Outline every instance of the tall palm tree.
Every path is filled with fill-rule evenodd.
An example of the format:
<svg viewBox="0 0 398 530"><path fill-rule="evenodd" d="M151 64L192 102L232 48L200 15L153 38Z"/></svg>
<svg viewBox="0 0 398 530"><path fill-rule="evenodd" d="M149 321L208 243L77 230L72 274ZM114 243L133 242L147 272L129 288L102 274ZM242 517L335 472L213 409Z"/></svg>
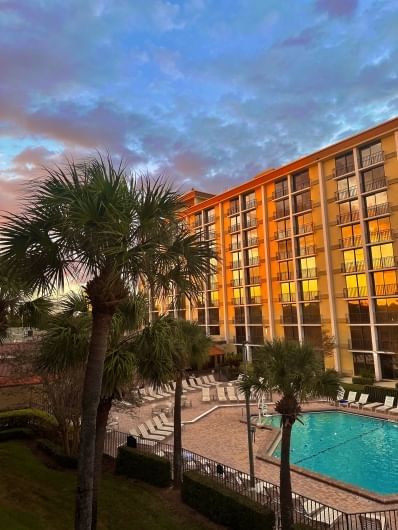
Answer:
<svg viewBox="0 0 398 530"><path fill-rule="evenodd" d="M179 320L169 317L162 317L146 328L138 338L136 345L138 370L143 378L158 386L175 379L174 427L173 466L174 486L177 490L181 487L182 455L181 408L181 400L183 389L182 384L188 367L199 368L208 358L208 352L212 342L197 323L184 320Z"/></svg>
<svg viewBox="0 0 398 530"><path fill-rule="evenodd" d="M282 530L293 530L293 505L291 485L290 462L290 448L292 428L294 424L299 418L301 411L301 404L311 398L324 397L335 398L340 382L337 372L333 370L324 370L321 357L311 346L282 340L267 341L257 354L257 363L255 360L255 376L253 376L251 384L257 392L265 392L274 391L280 394L280 398L275 405L275 409L281 416L282 437L281 442L280 473L280 498ZM242 385L246 388L246 380Z"/></svg>
<svg viewBox="0 0 398 530"><path fill-rule="evenodd" d="M31 288L45 295L63 287L68 280L81 281L87 278L86 289L92 310L92 329L85 374L82 404L82 419L75 517L75 530L91 530L95 458L95 440L97 411L100 400L104 362L108 344L112 317L128 294L130 285L136 286L140 280L146 282L145 265L149 254L154 271L152 288L159 291L172 288L173 277L175 271L186 281L183 287L188 295L202 283L209 268L210 247L180 223L179 213L183 207L176 192L160 181L151 182L148 177L137 179L129 178L123 165L115 165L109 155L105 160L101 156L81 163L70 162L63 168L48 169L45 178L32 190L23 212L18 215L9 215L0 232L0 256L12 271L21 271Z"/></svg>

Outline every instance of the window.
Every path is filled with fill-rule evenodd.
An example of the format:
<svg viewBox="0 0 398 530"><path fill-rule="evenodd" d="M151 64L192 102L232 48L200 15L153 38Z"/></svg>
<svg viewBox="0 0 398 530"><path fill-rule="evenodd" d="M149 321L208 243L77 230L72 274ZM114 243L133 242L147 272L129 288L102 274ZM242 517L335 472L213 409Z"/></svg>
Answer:
<svg viewBox="0 0 398 530"><path fill-rule="evenodd" d="M344 202L339 204L339 211L340 213L339 218L339 222L342 223L354 221L359 219L359 204L358 200L351 200L353 201Z"/></svg>
<svg viewBox="0 0 398 530"><path fill-rule="evenodd" d="M357 249L349 250L343 252L343 268L344 272L348 272L363 271L365 268L364 253L362 247Z"/></svg>
<svg viewBox="0 0 398 530"><path fill-rule="evenodd" d="M253 303L257 304L261 303L261 287L259 286L252 286L248 288L248 303Z"/></svg>
<svg viewBox="0 0 398 530"><path fill-rule="evenodd" d="M256 196L254 191L247 194L243 197L243 202L245 210L246 209L254 208L256 205Z"/></svg>
<svg viewBox="0 0 398 530"><path fill-rule="evenodd" d="M215 220L215 211L213 207L212 209L205 210L205 222L208 223L213 223Z"/></svg>
<svg viewBox="0 0 398 530"><path fill-rule="evenodd" d="M368 232L369 242L378 242L392 239L391 225L389 217L384 217L380 218L367 221L367 226Z"/></svg>
<svg viewBox="0 0 398 530"><path fill-rule="evenodd" d="M348 302L349 322L354 324L361 323L369 323L370 321L368 300L352 301L354 300Z"/></svg>
<svg viewBox="0 0 398 530"><path fill-rule="evenodd" d="M377 323L381 323L398 322L398 298L377 298L375 301L375 314Z"/></svg>
<svg viewBox="0 0 398 530"><path fill-rule="evenodd" d="M297 308L296 304L283 304L282 307L282 313L283 323L286 324L297 324Z"/></svg>
<svg viewBox="0 0 398 530"><path fill-rule="evenodd" d="M288 182L286 178L284 179L279 181L275 183L275 188L274 195L276 198L281 197L288 194Z"/></svg>
<svg viewBox="0 0 398 530"><path fill-rule="evenodd" d="M350 225L341 227L341 233L342 237L341 244L341 248L349 247L354 246L359 246L362 244L361 229L360 224L354 224Z"/></svg>
<svg viewBox="0 0 398 530"><path fill-rule="evenodd" d="M314 279L310 280L302 280L302 281L298 283L301 289L302 300L307 301L315 300L319 298L318 285L318 281L317 279Z"/></svg>
<svg viewBox="0 0 398 530"><path fill-rule="evenodd" d="M208 300L208 304L209 306L218 307L219 303L219 295L218 291L211 291L209 294Z"/></svg>
<svg viewBox="0 0 398 530"><path fill-rule="evenodd" d="M364 373L374 373L374 362L373 355L368 353L353 352L353 357L354 371L355 375L361 375Z"/></svg>
<svg viewBox="0 0 398 530"><path fill-rule="evenodd" d="M398 295L397 281L396 270L391 270L387 271L373 272L373 280L376 297L377 296Z"/></svg>
<svg viewBox="0 0 398 530"><path fill-rule="evenodd" d="M366 274L353 274L345 276L346 288L346 296L351 297L362 297L367 296L367 291Z"/></svg>
<svg viewBox="0 0 398 530"><path fill-rule="evenodd" d="M245 236L245 240L246 246L258 245L258 236L257 229L253 229L251 230L246 231Z"/></svg>
<svg viewBox="0 0 398 530"><path fill-rule="evenodd" d="M198 324L203 325L205 324L205 310L203 309L198 309L197 314L197 320Z"/></svg>
<svg viewBox="0 0 398 530"><path fill-rule="evenodd" d="M202 222L202 214L200 213L196 213L194 219L194 226L196 227L201 226Z"/></svg>
<svg viewBox="0 0 398 530"><path fill-rule="evenodd" d="M257 226L257 222L256 211L254 210L252 211L246 212L244 215L244 226L245 228L249 228L253 226Z"/></svg>
<svg viewBox="0 0 398 530"><path fill-rule="evenodd" d="M367 216L371 217L384 214L389 212L388 211L387 191L381 192L371 195L370 195L365 198L366 204L366 208Z"/></svg>
<svg viewBox="0 0 398 530"><path fill-rule="evenodd" d="M245 323L245 312L243 307L236 307L234 311L234 322L239 324L244 323Z"/></svg>
<svg viewBox="0 0 398 530"><path fill-rule="evenodd" d="M299 259L298 264L298 271L299 277L304 278L310 278L316 276L316 261L315 257L310 257L308 258L303 258Z"/></svg>
<svg viewBox="0 0 398 530"><path fill-rule="evenodd" d="M276 218L285 217L289 215L290 213L289 205L289 201L288 199L284 199L276 202L276 212L275 214Z"/></svg>
<svg viewBox="0 0 398 530"><path fill-rule="evenodd" d="M371 265L373 269L383 268L388 267L394 267L395 263L393 244L391 243L385 243L387 244L375 245L370 247L371 261Z"/></svg>
<svg viewBox="0 0 398 530"><path fill-rule="evenodd" d="M295 204L295 212L300 212L306 210L311 209L311 196L309 191L296 195L294 198Z"/></svg>
<svg viewBox="0 0 398 530"><path fill-rule="evenodd" d="M344 200L357 195L357 188L355 175L350 177L346 177L337 181L337 189L336 200Z"/></svg>
<svg viewBox="0 0 398 530"><path fill-rule="evenodd" d="M284 302L295 302L296 300L296 286L294 282L285 282L281 283L281 301Z"/></svg>
<svg viewBox="0 0 398 530"><path fill-rule="evenodd" d="M278 241L278 259L288 259L292 257L292 245L291 240L286 240L282 241Z"/></svg>
<svg viewBox="0 0 398 530"><path fill-rule="evenodd" d="M210 239L215 239L216 235L215 226L215 224L207 224L205 228L205 239L212 240Z"/></svg>
<svg viewBox="0 0 398 530"><path fill-rule="evenodd" d="M372 144L361 149L360 152L361 165L364 167L383 161L383 155L382 146L380 141Z"/></svg>
<svg viewBox="0 0 398 530"><path fill-rule="evenodd" d="M262 311L261 306L250 306L248 309L249 324L261 324L262 322Z"/></svg>
<svg viewBox="0 0 398 530"><path fill-rule="evenodd" d="M312 213L304 213L306 214L301 214L296 216L294 221L295 225L295 234L299 234L311 232L313 231L313 226Z"/></svg>
<svg viewBox="0 0 398 530"><path fill-rule="evenodd" d="M293 175L293 187L294 191L297 191L310 186L310 183L308 170L305 171L295 175Z"/></svg>
<svg viewBox="0 0 398 530"><path fill-rule="evenodd" d="M315 251L314 238L312 234L309 235L301 236L297 238L296 243L297 253L301 256L315 253Z"/></svg>
<svg viewBox="0 0 398 530"><path fill-rule="evenodd" d="M218 288L217 274L216 274L212 273L214 274L209 274L207 279L208 285L208 289L213 290L217 290Z"/></svg>
<svg viewBox="0 0 398 530"><path fill-rule="evenodd" d="M243 270L241 269L236 269L232 271L232 285L235 286L239 286L243 285Z"/></svg>
<svg viewBox="0 0 398 530"><path fill-rule="evenodd" d="M305 303L301 305L302 309L302 322L305 324L317 324L321 322L320 307L319 303Z"/></svg>
<svg viewBox="0 0 398 530"><path fill-rule="evenodd" d="M382 165L363 172L362 177L363 191L366 192L381 188L386 186L386 182L384 169L384 165Z"/></svg>
<svg viewBox="0 0 398 530"><path fill-rule="evenodd" d="M354 171L354 163L353 154L352 152L348 152L343 155L339 155L341 156L335 158L336 176L337 176L352 172Z"/></svg>
<svg viewBox="0 0 398 530"><path fill-rule="evenodd" d="M293 265L293 261L282 261L280 262L279 263L279 272L278 279L281 280L289 280L294 278Z"/></svg>
<svg viewBox="0 0 398 530"><path fill-rule="evenodd" d="M373 350L372 346L371 333L370 326L350 326L351 338L351 349L368 350Z"/></svg>
<svg viewBox="0 0 398 530"><path fill-rule="evenodd" d="M250 328L250 342L253 344L259 345L263 345L264 343L263 329L261 327L257 326L255 327Z"/></svg>
<svg viewBox="0 0 398 530"><path fill-rule="evenodd" d="M378 345L380 350L391 351L396 352L398 344L398 326L377 326L378 341Z"/></svg>
<svg viewBox="0 0 398 530"><path fill-rule="evenodd" d="M229 214L233 214L239 212L239 198L234 198L230 200L229 204L229 208L228 212Z"/></svg>
<svg viewBox="0 0 398 530"><path fill-rule="evenodd" d="M235 336L236 342L237 344L242 345L243 342L247 340L246 339L245 327L241 326L236 326L235 328L236 338Z"/></svg>
<svg viewBox="0 0 398 530"><path fill-rule="evenodd" d="M260 276L259 267L254 266L256 267L250 267L246 269L246 281L248 285L261 283L260 282Z"/></svg>
<svg viewBox="0 0 398 530"><path fill-rule="evenodd" d="M241 234L239 233L234 233L236 234L232 234L231 237L230 250L236 250L241 248Z"/></svg>
<svg viewBox="0 0 398 530"><path fill-rule="evenodd" d="M241 257L242 259L242 253L240 252L233 252L232 255L232 268L237 268L242 266L242 262Z"/></svg>
<svg viewBox="0 0 398 530"><path fill-rule="evenodd" d="M244 304L244 289L242 288L234 288L233 291L233 303L236 305L240 305Z"/></svg>
<svg viewBox="0 0 398 530"><path fill-rule="evenodd" d="M299 340L298 327L296 326L286 326L282 329L284 329L284 335L286 340L289 341L296 342Z"/></svg>
<svg viewBox="0 0 398 530"><path fill-rule="evenodd" d="M289 237L290 237L291 233L290 226L290 219L283 219L285 220L277 221L277 231L275 234L276 239L283 239Z"/></svg>
<svg viewBox="0 0 398 530"><path fill-rule="evenodd" d="M321 347L322 343L322 330L320 326L307 326L303 328L304 334L304 342L314 347Z"/></svg>
<svg viewBox="0 0 398 530"><path fill-rule="evenodd" d="M253 266L254 265L258 265L260 261L258 248L256 246L245 251L246 255L246 261L245 265Z"/></svg>

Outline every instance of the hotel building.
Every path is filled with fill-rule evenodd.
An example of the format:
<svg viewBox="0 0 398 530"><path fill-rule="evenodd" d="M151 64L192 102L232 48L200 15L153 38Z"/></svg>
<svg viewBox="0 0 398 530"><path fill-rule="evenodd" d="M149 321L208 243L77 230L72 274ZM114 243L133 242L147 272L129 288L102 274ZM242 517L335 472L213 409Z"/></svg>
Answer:
<svg viewBox="0 0 398 530"><path fill-rule="evenodd" d="M398 117L275 169L267 170L244 183L215 196L194 191L184 195L187 205L186 222L216 249L220 257L215 274L209 275L200 300L195 308L183 302L176 311L176 316L196 320L216 342L239 346L246 340L253 347L275 337L304 341L319 347L324 336L334 337L336 346L332 356L324 360L344 375L353 375L372 370L377 380L398 378L398 250L396 238L398 230Z"/></svg>

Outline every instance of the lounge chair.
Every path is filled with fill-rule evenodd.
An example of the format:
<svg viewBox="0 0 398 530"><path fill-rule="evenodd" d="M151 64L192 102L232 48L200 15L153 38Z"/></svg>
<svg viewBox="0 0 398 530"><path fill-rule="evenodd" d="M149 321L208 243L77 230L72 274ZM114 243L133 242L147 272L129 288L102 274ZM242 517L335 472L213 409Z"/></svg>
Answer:
<svg viewBox="0 0 398 530"><path fill-rule="evenodd" d="M384 404L381 402L372 402L374 403L369 403L363 406L363 409L374 410L376 407L381 406Z"/></svg>
<svg viewBox="0 0 398 530"><path fill-rule="evenodd" d="M392 396L386 396L384 405L377 407L374 410L377 412L387 412L392 409L394 408L394 404L395 398Z"/></svg>
<svg viewBox="0 0 398 530"><path fill-rule="evenodd" d="M145 439L156 441L163 441L166 437L167 436L160 435L156 435L150 434L147 430L145 424L141 424L137 426L138 431L141 433L141 437Z"/></svg>
<svg viewBox="0 0 398 530"><path fill-rule="evenodd" d="M141 388L139 391L140 397L145 401L154 401L155 399L155 397L150 396L148 393L148 392L147 388Z"/></svg>
<svg viewBox="0 0 398 530"><path fill-rule="evenodd" d="M369 394L364 394L362 393L358 401L355 401L350 404L350 407L353 407L360 408L366 404L369 397Z"/></svg>
<svg viewBox="0 0 398 530"><path fill-rule="evenodd" d="M189 385L193 388L197 389L199 390L203 388L201 385L198 385L195 379L196 378L188 378Z"/></svg>
<svg viewBox="0 0 398 530"><path fill-rule="evenodd" d="M154 389L154 387L149 387L148 390L148 394L156 399L161 399L165 396L163 396Z"/></svg>
<svg viewBox="0 0 398 530"><path fill-rule="evenodd" d="M238 401L245 401L246 397L245 399L245 393L238 389L237 393L237 397Z"/></svg>
<svg viewBox="0 0 398 530"><path fill-rule="evenodd" d="M202 378L205 383L210 385L213 386L217 385L217 383L211 382L209 376L202 376Z"/></svg>
<svg viewBox="0 0 398 530"><path fill-rule="evenodd" d="M163 424L162 423L159 417L160 416L155 416L152 418L156 428L160 431L166 431L172 433L174 432L174 427L165 425Z"/></svg>
<svg viewBox="0 0 398 530"><path fill-rule="evenodd" d="M182 386L184 390L189 391L194 391L197 389L190 387L192 386L189 386L187 381L185 380L182 381Z"/></svg>
<svg viewBox="0 0 398 530"><path fill-rule="evenodd" d="M219 387L218 385L217 390L217 399L220 401L227 401L226 394L225 396L225 391L224 387Z"/></svg>
<svg viewBox="0 0 398 530"><path fill-rule="evenodd" d="M211 399L210 394L210 389L207 387L203 387L202 390L202 402L210 402Z"/></svg>
<svg viewBox="0 0 398 530"><path fill-rule="evenodd" d="M166 436L164 437L170 436L171 433L170 432L165 430L157 429L151 419L149 419L145 421L146 428L147 427L150 434L157 435Z"/></svg>
<svg viewBox="0 0 398 530"><path fill-rule="evenodd" d="M135 438L136 438L137 442L137 445L139 445L139 441L142 440L144 440L142 436L135 428L132 428L129 430L129 434ZM158 442L156 442L150 439L151 438L146 438L145 440L145 444L152 447L156 446Z"/></svg>
<svg viewBox="0 0 398 530"><path fill-rule="evenodd" d="M215 385L213 385L204 381L204 377L197 377L196 379L197 383L203 387L205 387L209 388Z"/></svg>
<svg viewBox="0 0 398 530"><path fill-rule="evenodd" d="M208 377L210 383L215 384L213 385L217 385L220 383L216 381L213 374L210 374Z"/></svg>
<svg viewBox="0 0 398 530"><path fill-rule="evenodd" d="M338 406L341 402L345 402L347 400L344 400L345 390L343 387L339 387L336 398L335 403Z"/></svg>
<svg viewBox="0 0 398 530"><path fill-rule="evenodd" d="M361 530L388 530L389 526L386 520L385 516L376 514L369 514L365 515L359 515L359 519L361 527Z"/></svg>
<svg viewBox="0 0 398 530"><path fill-rule="evenodd" d="M164 424L166 426L174 426L174 423L169 421L167 417L164 412L162 412L158 414L158 415L163 425Z"/></svg>
<svg viewBox="0 0 398 530"><path fill-rule="evenodd" d="M226 388L227 392L227 396L230 401L236 401L238 400L236 395L234 387L230 386L227 386Z"/></svg>
<svg viewBox="0 0 398 530"><path fill-rule="evenodd" d="M340 400L339 405L345 407L351 406L350 405L350 404L355 402L356 400L357 392L353 391L350 391L346 400Z"/></svg>

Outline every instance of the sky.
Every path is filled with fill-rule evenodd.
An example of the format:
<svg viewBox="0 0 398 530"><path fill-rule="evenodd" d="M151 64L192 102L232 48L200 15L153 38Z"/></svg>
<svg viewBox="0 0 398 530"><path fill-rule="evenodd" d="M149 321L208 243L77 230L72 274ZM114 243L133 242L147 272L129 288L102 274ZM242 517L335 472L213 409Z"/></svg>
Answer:
<svg viewBox="0 0 398 530"><path fill-rule="evenodd" d="M194 188L216 193L249 179L260 171L286 163L342 138L398 115L398 3L393 0L40 0L0 0L0 210L18 211L20 198L26 191L26 181L44 176L44 168L64 163L66 157L81 159L95 155L97 150L123 158L132 171L166 176L182 192Z"/></svg>

